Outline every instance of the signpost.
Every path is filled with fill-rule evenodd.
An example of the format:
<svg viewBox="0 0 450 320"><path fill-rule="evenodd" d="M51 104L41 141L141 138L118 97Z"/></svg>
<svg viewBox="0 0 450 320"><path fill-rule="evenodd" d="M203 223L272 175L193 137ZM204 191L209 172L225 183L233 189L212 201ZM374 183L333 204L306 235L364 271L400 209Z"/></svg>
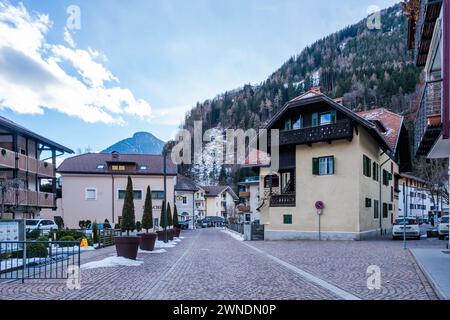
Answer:
<svg viewBox="0 0 450 320"><path fill-rule="evenodd" d="M320 220L322 213L323 215L323 210L325 207L324 203L322 201L318 201L315 203L315 207L317 211L318 221L318 236L319 242L321 239L321 223L320 225L321 219Z"/></svg>

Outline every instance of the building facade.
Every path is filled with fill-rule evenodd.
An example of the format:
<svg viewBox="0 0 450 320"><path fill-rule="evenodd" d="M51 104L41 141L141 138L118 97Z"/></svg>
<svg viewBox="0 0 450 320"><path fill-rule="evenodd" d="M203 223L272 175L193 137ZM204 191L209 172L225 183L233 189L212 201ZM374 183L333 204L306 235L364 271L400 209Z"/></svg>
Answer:
<svg viewBox="0 0 450 320"><path fill-rule="evenodd" d="M225 218L225 220L236 212L236 203L235 203L238 199L237 195L234 192L229 186L200 186L205 191L204 195L205 201L205 215L208 217L212 217L212 216Z"/></svg>
<svg viewBox="0 0 450 320"><path fill-rule="evenodd" d="M430 193L429 184L424 180L406 173L395 175L396 197L398 197L398 211L397 216L400 217L404 216L424 219L428 218L430 213L435 211L435 205Z"/></svg>
<svg viewBox="0 0 450 320"><path fill-rule="evenodd" d="M261 167L260 187L262 200L260 219L264 227L264 235L266 240L291 239L318 239L320 234L321 239L359 239L376 236L389 231L394 214L397 210L398 203L394 196L394 176L402 167L406 170L410 168L409 150L404 150L409 144L398 143L408 138L402 117L381 109L359 114L355 113L315 90L298 97L286 104L268 124L267 129L279 129L279 168ZM320 211L316 208L316 204L325 207Z"/></svg>
<svg viewBox="0 0 450 320"><path fill-rule="evenodd" d="M56 167L56 157L66 153L73 153L72 150L33 132L3 117L0 117L0 186L1 218L6 219L33 218L38 217L42 209L47 208L54 210L56 207L56 194L57 190L55 169Z"/></svg>
<svg viewBox="0 0 450 320"><path fill-rule="evenodd" d="M248 177L243 181L239 183L239 202L238 209L243 217L242 221L252 222L260 219L259 212L260 199L259 192L260 184L258 175L253 177Z"/></svg>
<svg viewBox="0 0 450 320"><path fill-rule="evenodd" d="M62 187L61 205L57 214L63 217L66 227L77 228L80 220L103 222L107 219L112 224L120 224L128 175L132 178L133 186L136 221L142 221L143 211L147 187L150 186L152 194L153 214L155 226L159 225L162 203L164 199L164 170L163 157L158 155L142 155L120 154L115 152L110 154L101 154L89 153L65 159L56 171L61 175ZM175 196L174 189L177 178L177 168L171 161L167 159L167 176L166 180L167 196L167 202L173 207Z"/></svg>
<svg viewBox="0 0 450 320"><path fill-rule="evenodd" d="M195 195L199 190L195 183L190 179L181 175L177 175L177 182L175 186L175 202L177 206L179 221L188 221L190 228L193 228L194 224L198 217L195 211Z"/></svg>

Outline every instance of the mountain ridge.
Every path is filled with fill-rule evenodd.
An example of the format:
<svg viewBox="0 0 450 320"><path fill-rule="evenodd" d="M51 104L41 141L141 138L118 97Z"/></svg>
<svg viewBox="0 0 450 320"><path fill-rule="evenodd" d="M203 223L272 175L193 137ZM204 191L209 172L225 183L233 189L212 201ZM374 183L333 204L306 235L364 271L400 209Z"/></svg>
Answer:
<svg viewBox="0 0 450 320"><path fill-rule="evenodd" d="M100 152L101 153L110 153L114 151L124 154L161 154L165 143L151 133L147 132L140 131L133 134L133 136L119 141Z"/></svg>

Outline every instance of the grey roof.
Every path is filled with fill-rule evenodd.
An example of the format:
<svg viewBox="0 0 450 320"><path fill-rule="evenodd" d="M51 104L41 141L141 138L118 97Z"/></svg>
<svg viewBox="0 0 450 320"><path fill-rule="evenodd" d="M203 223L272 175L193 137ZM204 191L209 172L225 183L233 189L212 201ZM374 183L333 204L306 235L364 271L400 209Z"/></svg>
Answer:
<svg viewBox="0 0 450 320"><path fill-rule="evenodd" d="M178 175L177 178L177 183L175 186L175 191L198 191L198 189L194 181L191 179L182 175Z"/></svg>
<svg viewBox="0 0 450 320"><path fill-rule="evenodd" d="M232 197L236 200L239 199L232 189L228 186L222 186L218 185L220 186L200 186L205 192L205 197L216 197L224 191L225 191L229 192Z"/></svg>
<svg viewBox="0 0 450 320"><path fill-rule="evenodd" d="M118 174L122 175L126 174L139 175L163 175L163 156L159 155L120 154L116 153L115 155L111 154L92 153L88 153L65 159L57 169L57 173L75 173L98 174ZM136 170L130 171L119 171L121 172L107 170L110 163L132 164L136 164ZM177 166L167 157L167 174L173 176L177 174ZM97 169L99 165L104 165L104 169ZM146 166L146 169L141 170L141 166Z"/></svg>
<svg viewBox="0 0 450 320"><path fill-rule="evenodd" d="M72 154L74 153L74 151L66 147L51 140L33 132L26 128L4 117L0 116L0 127L4 127L8 130L19 133L19 134L34 140L43 145L56 149L56 150Z"/></svg>

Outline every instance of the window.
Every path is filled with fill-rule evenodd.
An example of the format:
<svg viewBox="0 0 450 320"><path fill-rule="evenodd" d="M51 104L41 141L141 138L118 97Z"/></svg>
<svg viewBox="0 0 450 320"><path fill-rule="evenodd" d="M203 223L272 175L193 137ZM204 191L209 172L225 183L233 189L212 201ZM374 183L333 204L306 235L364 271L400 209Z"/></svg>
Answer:
<svg viewBox="0 0 450 320"><path fill-rule="evenodd" d="M336 112L337 111L333 110L332 111L319 114L320 113L313 113L312 116L312 126L325 125L332 124L336 123Z"/></svg>
<svg viewBox="0 0 450 320"><path fill-rule="evenodd" d="M283 215L283 224L292 224L292 215Z"/></svg>
<svg viewBox="0 0 450 320"><path fill-rule="evenodd" d="M303 119L301 115L300 115L296 121L294 122L293 126L293 130L297 130L303 128Z"/></svg>
<svg viewBox="0 0 450 320"><path fill-rule="evenodd" d="M374 219L378 219L379 217L379 202L378 200L374 200Z"/></svg>
<svg viewBox="0 0 450 320"><path fill-rule="evenodd" d="M313 175L331 175L335 173L335 171L334 156L331 156L327 157L313 158Z"/></svg>
<svg viewBox="0 0 450 320"><path fill-rule="evenodd" d="M85 191L85 200L97 200L97 189L95 188L87 188Z"/></svg>
<svg viewBox="0 0 450 320"><path fill-rule="evenodd" d="M372 172L373 180L375 181L379 181L379 165L375 162L373 162L372 168Z"/></svg>
<svg viewBox="0 0 450 320"><path fill-rule="evenodd" d="M383 183L386 187L387 186L389 185L389 181L392 180L392 174L387 171L383 169Z"/></svg>
<svg viewBox="0 0 450 320"><path fill-rule="evenodd" d="M272 175L272 187L274 188L278 188L279 186L279 177L276 175ZM270 176L266 176L264 179L264 188L270 188Z"/></svg>
<svg viewBox="0 0 450 320"><path fill-rule="evenodd" d="M391 203L390 202L388 206L389 208L388 207L389 211L392 211L393 209L393 204Z"/></svg>
<svg viewBox="0 0 450 320"><path fill-rule="evenodd" d="M366 208L370 208L372 205L372 200L369 198L365 198L365 206Z"/></svg>
<svg viewBox="0 0 450 320"><path fill-rule="evenodd" d="M331 113L322 113L324 114L320 114L319 120L319 124L322 125L332 124L331 123Z"/></svg>
<svg viewBox="0 0 450 320"><path fill-rule="evenodd" d="M371 159L368 157L364 155L363 156L363 172L364 176L371 177Z"/></svg>
<svg viewBox="0 0 450 320"><path fill-rule="evenodd" d="M387 203L383 203L383 218L388 218L388 205Z"/></svg>
<svg viewBox="0 0 450 320"><path fill-rule="evenodd" d="M188 197L184 196L182 198L182 203L186 205L188 202L187 198Z"/></svg>
<svg viewBox="0 0 450 320"><path fill-rule="evenodd" d="M285 122L284 130L287 131L292 130L292 124L291 119L287 119Z"/></svg>
<svg viewBox="0 0 450 320"><path fill-rule="evenodd" d="M133 190L133 199L136 200L142 200L142 190ZM121 200L125 199L126 190L122 189L119 189L118 192L118 199Z"/></svg>
<svg viewBox="0 0 450 320"><path fill-rule="evenodd" d="M123 165L112 165L111 168L114 171L125 171L125 166Z"/></svg>
<svg viewBox="0 0 450 320"><path fill-rule="evenodd" d="M390 191L391 195L391 202L395 201L394 200L394 187L391 186L391 193Z"/></svg>
<svg viewBox="0 0 450 320"><path fill-rule="evenodd" d="M164 191L152 191L152 199L156 199L159 200L164 199Z"/></svg>

